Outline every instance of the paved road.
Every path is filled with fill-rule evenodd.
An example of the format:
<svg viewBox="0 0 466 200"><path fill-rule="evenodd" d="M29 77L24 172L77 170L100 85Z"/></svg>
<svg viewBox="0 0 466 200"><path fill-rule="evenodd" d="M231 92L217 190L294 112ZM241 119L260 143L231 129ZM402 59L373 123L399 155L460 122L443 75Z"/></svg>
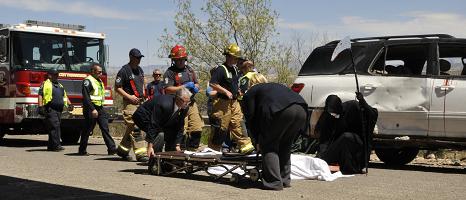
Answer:
<svg viewBox="0 0 466 200"><path fill-rule="evenodd" d="M0 199L172 199L259 199L406 199L464 199L466 194L464 190L466 183L466 171L462 168L437 168L422 166L407 166L400 169L388 169L378 163L371 163L370 174L338 179L333 182L326 182L311 180L292 182L292 187L279 192L259 190L255 184L248 182L241 184L231 184L226 180L215 182L209 177L201 173L193 175L179 174L173 177L163 177L147 175L145 166L135 162L122 161L114 156L107 156L105 146L100 138L93 138L88 150L92 156L84 157L76 156L77 145L65 146L66 150L62 152L45 152L46 136L13 136L7 135L0 145Z"/></svg>

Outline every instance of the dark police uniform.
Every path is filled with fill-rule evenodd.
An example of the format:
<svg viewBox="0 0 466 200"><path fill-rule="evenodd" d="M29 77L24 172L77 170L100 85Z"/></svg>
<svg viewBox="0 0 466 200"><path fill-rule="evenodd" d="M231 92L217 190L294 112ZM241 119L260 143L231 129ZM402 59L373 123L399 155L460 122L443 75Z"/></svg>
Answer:
<svg viewBox="0 0 466 200"><path fill-rule="evenodd" d="M194 100L194 96L195 92L191 89L193 95L191 98L192 103L189 105L189 109L185 121L185 127L184 127L186 134L188 137L186 146L184 143L181 145L191 149L197 149L199 147L202 131L204 124L203 120L201 118L197 104ZM174 65L167 69L164 75L165 84L164 88L171 86L179 86L184 84L188 82L193 82L194 84L198 84L198 80L194 71L191 67L186 65L184 69L180 69Z"/></svg>
<svg viewBox="0 0 466 200"><path fill-rule="evenodd" d="M89 79L84 79L82 88L83 104L83 113L85 120L86 125L85 131L81 131L81 138L79 150L78 154L87 154L86 148L87 150L88 139L90 134L93 130L97 122L98 123L105 143L107 147L108 154L110 155L116 153L116 147L114 141L109 133L108 123L109 117L108 112L107 114L103 107L103 102L105 95L104 88L95 88ZM97 105L92 102L91 96L95 91L99 89L103 91L103 94L99 94L99 96L102 95L102 103L96 103L102 105ZM92 115L92 111L95 109L98 113L98 117L93 119ZM96 79L101 85L103 87L103 83L100 79Z"/></svg>
<svg viewBox="0 0 466 200"><path fill-rule="evenodd" d="M132 115L139 105L140 104L134 105L124 99L123 104L124 104L123 113L124 120L127 127L124 135L118 147L118 153L121 157L125 157L129 155L129 152L132 147L138 160L142 158L146 157L146 149L142 133L138 132L133 132L134 127L134 123L132 119ZM144 74L142 68L138 66L136 69L132 69L130 65L126 63L120 70L117 75L115 82L115 87L120 87L127 93L135 96L141 99L141 104L144 98Z"/></svg>
<svg viewBox="0 0 466 200"><path fill-rule="evenodd" d="M146 132L146 141L154 144L154 152L161 152L165 143L165 151L176 151L176 144L181 144L183 136L184 122L188 109L176 109L175 104L175 95L160 95L146 102L139 107L133 115L133 120L140 129Z"/></svg>
<svg viewBox="0 0 466 200"><path fill-rule="evenodd" d="M246 125L250 133L251 138L259 145L262 155L262 181L264 186L268 189L280 190L284 187L289 187L291 181L290 177L291 169L290 157L291 153L291 146L298 133L307 134L310 114L307 111L307 104L303 98L283 85L276 83L264 83L252 86L243 97L242 106L246 121Z"/></svg>
<svg viewBox="0 0 466 200"><path fill-rule="evenodd" d="M60 143L61 133L60 125L61 123L61 116L65 103L64 98L66 98L66 93L62 85L58 82L54 83L48 79L42 83L39 89L38 95L43 97L44 102L45 101L44 90L44 85L51 84L51 97L52 97L50 101L43 105L45 110L45 123L48 130L48 145L47 150L53 151L64 150Z"/></svg>
<svg viewBox="0 0 466 200"><path fill-rule="evenodd" d="M155 97L160 95L165 94L164 89L165 86L164 85L163 81L153 81L149 83L148 83L145 89L146 89L146 95L148 99L151 99Z"/></svg>
<svg viewBox="0 0 466 200"><path fill-rule="evenodd" d="M244 147L248 149L252 148L250 137L244 136L241 124L243 118L243 114L241 108L237 99L239 94L238 89L238 78L239 80L238 70L234 66L227 67L225 63L215 68L212 72L212 76L210 82L212 84L218 84L233 94L233 99L230 100L224 93L217 93L218 98L213 103L213 118L218 122L214 123L219 125L219 129L215 130L210 138L212 140L210 143L214 149L218 149L218 147L226 138L223 137L230 135L231 139L237 143L240 147L240 151Z"/></svg>

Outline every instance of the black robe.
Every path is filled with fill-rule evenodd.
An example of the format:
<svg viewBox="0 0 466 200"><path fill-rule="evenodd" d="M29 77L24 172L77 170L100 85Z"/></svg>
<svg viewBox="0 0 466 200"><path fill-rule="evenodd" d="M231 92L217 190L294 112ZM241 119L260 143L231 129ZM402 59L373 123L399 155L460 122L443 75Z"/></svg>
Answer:
<svg viewBox="0 0 466 200"><path fill-rule="evenodd" d="M318 156L330 164L338 164L342 173L347 174L362 173L362 169L366 167L365 162L364 155L368 157L370 153L372 141L372 134L377 120L378 114L376 109L369 106L364 100L359 101L348 101L342 104L341 103L342 110L338 119L334 117L327 111L331 110L334 114L336 111L331 109L339 106L338 100L333 101L326 101L326 111L323 113L316 126L316 130L320 133L320 147ZM364 144L365 135L367 135L368 147L366 150ZM363 131L362 113L365 119L365 131ZM327 100L339 98L334 95L333 96L329 96ZM361 113L360 105L365 109ZM328 105L327 102L333 102Z"/></svg>

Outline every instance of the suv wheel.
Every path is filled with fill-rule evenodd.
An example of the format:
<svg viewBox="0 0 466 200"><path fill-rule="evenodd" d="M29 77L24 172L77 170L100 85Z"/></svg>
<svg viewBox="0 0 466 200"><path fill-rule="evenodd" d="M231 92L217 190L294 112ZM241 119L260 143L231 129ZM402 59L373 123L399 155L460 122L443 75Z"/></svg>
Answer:
<svg viewBox="0 0 466 200"><path fill-rule="evenodd" d="M387 149L383 148L385 149L376 149L375 152L379 159L385 163L385 164L395 166L404 165L410 162L415 159L417 155L419 151L419 150L415 148L405 148L397 149L391 148Z"/></svg>

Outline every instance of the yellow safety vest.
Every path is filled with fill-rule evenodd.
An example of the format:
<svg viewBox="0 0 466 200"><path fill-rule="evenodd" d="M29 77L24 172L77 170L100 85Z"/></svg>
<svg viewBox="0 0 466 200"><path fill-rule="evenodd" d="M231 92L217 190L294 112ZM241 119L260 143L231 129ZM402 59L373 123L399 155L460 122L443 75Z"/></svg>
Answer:
<svg viewBox="0 0 466 200"><path fill-rule="evenodd" d="M49 103L52 99L53 95L52 97L53 86L52 81L51 83L50 79L47 79L43 84L43 96L42 101L43 99L43 105L45 105ZM67 95L65 90L63 90L64 92L63 101L65 106L68 106L68 101ZM58 84L60 88L62 88L64 87L59 83Z"/></svg>
<svg viewBox="0 0 466 200"><path fill-rule="evenodd" d="M103 82L96 79L93 76L89 75L89 76L85 78L90 81L93 88L93 90L90 95L91 102L95 105L97 106L101 106L104 104L105 96L104 86Z"/></svg>
<svg viewBox="0 0 466 200"><path fill-rule="evenodd" d="M256 76L254 75L258 73L254 71L250 71L252 72L248 72L239 79L239 83L241 87L242 84L244 83L242 83L243 79L248 78L248 80L251 80L253 76Z"/></svg>

